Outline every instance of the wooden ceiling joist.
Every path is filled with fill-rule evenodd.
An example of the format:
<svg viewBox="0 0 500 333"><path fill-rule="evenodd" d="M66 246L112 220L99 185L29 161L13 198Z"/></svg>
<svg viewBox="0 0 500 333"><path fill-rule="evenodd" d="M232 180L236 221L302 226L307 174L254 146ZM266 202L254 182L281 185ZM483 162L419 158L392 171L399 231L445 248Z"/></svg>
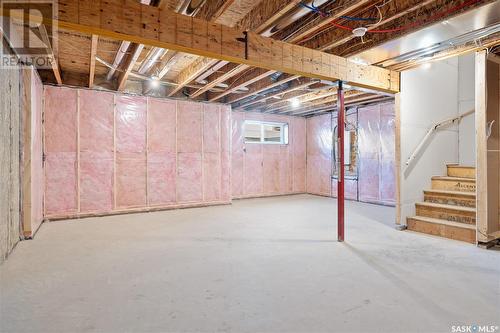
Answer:
<svg viewBox="0 0 500 333"><path fill-rule="evenodd" d="M244 30L253 31L257 33L261 33L273 24L278 19L297 6L303 0L276 0L272 1L263 1L249 12L237 25L238 28Z"/></svg>
<svg viewBox="0 0 500 333"><path fill-rule="evenodd" d="M89 80L88 87L91 88L94 84L95 71L96 57L98 41L98 36L96 35L92 35L91 38L91 50L90 55L89 76Z"/></svg>
<svg viewBox="0 0 500 333"><path fill-rule="evenodd" d="M43 42L46 46L47 52L48 57L49 57L52 70L57 83L57 84L61 85L62 83L61 73L57 59L54 54L46 28L44 25L40 25L38 28Z"/></svg>
<svg viewBox="0 0 500 333"><path fill-rule="evenodd" d="M468 5L456 10L449 11L457 7L457 1L453 0L446 0L424 1L411 0L409 1L398 2L394 1L387 4L387 10L383 13L386 21L384 25L376 25L381 29L399 29L400 27L409 26L413 28L396 30L390 33L369 33L365 36L364 43L356 39L349 39L340 44L334 46L328 45L328 51L338 55L349 56L355 54L397 38L407 34L413 31L422 29L437 23L436 19L431 18L438 14L443 13L438 20L442 21L465 12L473 10L488 3L494 2L496 0L460 1L464 4L469 3ZM316 45L327 45L332 41L341 40L346 36L346 32L341 29L337 29L336 34L330 34L320 35L316 41ZM309 42L303 45L311 48L312 44Z"/></svg>
<svg viewBox="0 0 500 333"><path fill-rule="evenodd" d="M344 1L344 5L342 5L340 10L336 11L326 18L318 22L314 22L310 25L311 27L306 29L295 35L290 39L288 41L292 43L295 43L308 36L327 27L337 20L342 16L347 15L355 10L367 5L374 1L372 0L352 0L348 1ZM318 17L321 18L321 16Z"/></svg>
<svg viewBox="0 0 500 333"><path fill-rule="evenodd" d="M128 54L124 64L123 70L118 77L117 90L121 92L124 88L129 75L131 72L144 47L143 43L139 43L131 45L131 50L130 54Z"/></svg>
<svg viewBox="0 0 500 333"><path fill-rule="evenodd" d="M237 91L244 87L248 87L247 86L273 74L275 72L267 70L258 68L252 72L252 78L250 79L244 76L238 78L229 84L229 88L224 92L209 98L209 101L216 101L227 95Z"/></svg>
<svg viewBox="0 0 500 333"><path fill-rule="evenodd" d="M386 18L378 22L369 25L369 29L375 29L385 25L399 18L409 14L431 4L437 0L428 0L424 1L420 1L414 5L411 1L407 2L402 2L393 8L389 2L385 7L388 9L382 8L379 10L385 10L382 15ZM342 45L351 40L356 38L352 33L348 33L339 29L334 29L324 34L320 34L316 39L312 39L304 44L303 45L307 47L317 48L322 51L328 50L340 45Z"/></svg>
<svg viewBox="0 0 500 333"><path fill-rule="evenodd" d="M328 80L343 80L353 85L392 93L399 92L399 73L374 66L365 66L349 62L344 58L260 36L251 32L245 33L241 31L198 19L181 15L171 11L135 3L131 0L96 0L94 7L87 6L86 11L79 11L79 3L85 0L60 1L58 25L60 29L71 30L86 34L94 34L120 40L125 40L150 46L154 46L261 68L297 75ZM43 18L44 25L56 23L54 19ZM14 11L2 12L2 16L20 15ZM32 14L32 20L43 19L36 14ZM105 13L114 13L111 17Z"/></svg>
<svg viewBox="0 0 500 333"><path fill-rule="evenodd" d="M274 80L268 76L264 79L257 82L252 85L247 93L238 95L234 95L226 100L227 103L233 104L244 100L252 96L254 96L267 91L268 90L275 88L294 80L295 80L301 77L297 76L293 76L285 75L284 79ZM244 102L240 105L245 104Z"/></svg>
<svg viewBox="0 0 500 333"><path fill-rule="evenodd" d="M227 72L223 73L215 73L211 78L210 82L205 85L204 87L199 89L189 96L193 98L197 97L211 89L215 87L219 84L224 82L230 78L244 71L250 67L246 65L237 65L231 64L227 67L231 68Z"/></svg>
<svg viewBox="0 0 500 333"><path fill-rule="evenodd" d="M297 6L302 2L300 1L289 1L268 1L257 7L238 25L241 26L248 26L255 29L256 32L259 33L270 27L277 19ZM348 1L341 6L341 10L335 11L331 17L325 19L319 24L312 24L311 27L300 33L289 40L290 43L296 43L304 36L308 35L329 24L340 17L340 16L348 14L371 1L363 0L357 0L355 1ZM264 17L271 17L267 20L263 21L258 19Z"/></svg>
<svg viewBox="0 0 500 333"><path fill-rule="evenodd" d="M173 96L180 91L187 85L198 77L200 73L209 70L218 61L210 58L199 57L194 63L190 65L181 72L177 77L175 81L177 85L167 96Z"/></svg>

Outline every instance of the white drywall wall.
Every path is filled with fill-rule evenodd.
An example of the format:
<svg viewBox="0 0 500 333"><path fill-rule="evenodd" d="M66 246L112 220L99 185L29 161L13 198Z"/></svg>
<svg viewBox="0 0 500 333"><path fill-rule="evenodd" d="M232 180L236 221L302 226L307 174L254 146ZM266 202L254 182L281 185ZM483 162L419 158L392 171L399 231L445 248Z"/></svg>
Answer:
<svg viewBox="0 0 500 333"><path fill-rule="evenodd" d="M459 73L458 80L458 105L459 113L462 114L474 108L475 104L475 54L471 53L458 58ZM475 164L475 136L474 115L473 114L463 118L459 125L459 163L463 165L474 166Z"/></svg>
<svg viewBox="0 0 500 333"><path fill-rule="evenodd" d="M429 139L419 155L413 161L409 168L406 167L406 161L423 138L431 126L435 123L458 115L458 72L459 62L457 57L434 63L429 67L421 67L403 72L401 76L401 208L402 223L406 224L406 217L415 215L415 202L423 201L423 190L431 187L431 177L437 175L445 175L446 170L445 163L458 163L458 126L452 125L438 131Z"/></svg>

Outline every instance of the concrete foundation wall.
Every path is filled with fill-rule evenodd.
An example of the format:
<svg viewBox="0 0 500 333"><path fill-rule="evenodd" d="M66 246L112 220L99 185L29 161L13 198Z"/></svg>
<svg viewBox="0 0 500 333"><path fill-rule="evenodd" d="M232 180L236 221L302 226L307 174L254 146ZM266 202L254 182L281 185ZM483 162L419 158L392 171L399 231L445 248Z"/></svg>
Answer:
<svg viewBox="0 0 500 333"><path fill-rule="evenodd" d="M0 196L0 262L2 262L20 239L21 220L20 213L20 154L19 143L21 139L20 112L21 108L20 101L20 69L8 69L2 68L0 71L0 181L1 185Z"/></svg>

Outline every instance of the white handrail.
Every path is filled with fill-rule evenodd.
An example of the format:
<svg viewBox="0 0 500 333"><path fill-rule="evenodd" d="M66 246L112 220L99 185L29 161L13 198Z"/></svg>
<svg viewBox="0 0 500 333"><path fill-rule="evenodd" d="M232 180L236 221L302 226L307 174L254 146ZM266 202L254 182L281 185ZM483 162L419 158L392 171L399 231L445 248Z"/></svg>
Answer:
<svg viewBox="0 0 500 333"><path fill-rule="evenodd" d="M475 111L476 110L472 109L458 116L441 121L436 123L429 129L424 137L414 151L408 158L406 162L406 169L408 169L413 160L414 160L424 146L427 141L432 134L437 130L442 127L446 126L460 120L466 116L467 116L474 113Z"/></svg>

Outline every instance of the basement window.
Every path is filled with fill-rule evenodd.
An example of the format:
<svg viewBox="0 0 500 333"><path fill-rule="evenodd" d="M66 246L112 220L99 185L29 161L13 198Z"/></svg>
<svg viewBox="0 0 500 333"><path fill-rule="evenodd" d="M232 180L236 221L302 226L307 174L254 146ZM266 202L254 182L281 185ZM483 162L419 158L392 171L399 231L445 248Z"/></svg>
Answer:
<svg viewBox="0 0 500 333"><path fill-rule="evenodd" d="M245 143L275 144L288 144L288 124L286 123L256 121L246 120L244 124Z"/></svg>

